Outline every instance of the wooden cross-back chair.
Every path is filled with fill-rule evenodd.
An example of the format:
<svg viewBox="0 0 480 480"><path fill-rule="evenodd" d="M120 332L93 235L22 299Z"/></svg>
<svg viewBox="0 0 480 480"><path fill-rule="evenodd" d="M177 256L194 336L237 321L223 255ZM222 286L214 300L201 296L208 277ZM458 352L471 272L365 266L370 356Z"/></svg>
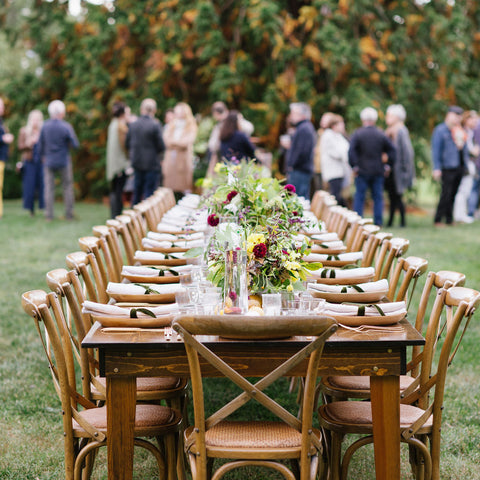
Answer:
<svg viewBox="0 0 480 480"><path fill-rule="evenodd" d="M356 230L351 244L349 249L347 246L347 251L358 251L362 250L369 236L375 234L381 230L379 226L372 224L367 224L363 225L359 225Z"/></svg>
<svg viewBox="0 0 480 480"><path fill-rule="evenodd" d="M117 231L113 226L109 225L97 225L92 228L93 235L99 238L104 238L106 241L109 249L113 264L117 277L121 279L121 271L126 259L123 256Z"/></svg>
<svg viewBox="0 0 480 480"><path fill-rule="evenodd" d="M126 225L131 237L134 250L141 250L142 246L141 242L144 237L146 237L148 230L145 219L140 212L133 209L128 210L124 210L122 214L116 217L115 219L120 221Z"/></svg>
<svg viewBox="0 0 480 480"><path fill-rule="evenodd" d="M393 234L389 232L379 231L375 233L369 233L364 243L362 248L364 255L361 263L361 267L369 267L373 265L374 259L382 245L385 241L392 238Z"/></svg>
<svg viewBox="0 0 480 480"><path fill-rule="evenodd" d="M100 447L105 446L109 430L105 406L100 407L83 395L76 373L76 357L72 350L72 344L61 306L54 292L47 293L41 290L34 290L22 294L22 305L25 312L33 318L46 354L55 389L61 401L59 412L63 422L64 451L65 459L65 480L86 480L90 478L96 453ZM155 456L159 469L159 479L175 480L176 476L179 431L182 425L182 418L179 412L166 406L151 404L137 404L135 416L135 444L148 450ZM157 439L158 445L139 437L150 437Z"/></svg>
<svg viewBox="0 0 480 480"><path fill-rule="evenodd" d="M460 345L473 314L480 303L480 292L464 287L452 287L448 289L441 289L436 297L428 323L423 358L419 376L403 393L400 406L400 440L410 446L410 463L416 479L440 480L440 449L445 386L447 371ZM319 409L319 418L322 428L328 433L330 457L331 480L347 479L348 467L352 456L360 447L373 442L373 431L371 405L369 401L340 401L322 405ZM341 447L344 436L350 433L364 435L349 446L341 459Z"/></svg>
<svg viewBox="0 0 480 480"><path fill-rule="evenodd" d="M399 258L407 252L410 243L408 239L398 237L394 237L383 242L374 261L375 275L374 280L376 281L382 279L389 279L391 274L392 273Z"/></svg>
<svg viewBox="0 0 480 480"><path fill-rule="evenodd" d="M103 277L95 256L93 253L87 253L83 251L78 251L67 254L66 259L67 268L71 270L75 270L82 280L83 290L87 299L94 302L103 303L108 303L109 297L106 291L107 285Z"/></svg>
<svg viewBox="0 0 480 480"><path fill-rule="evenodd" d="M373 220L370 218L363 218L359 216L357 217L352 217L346 232L345 239L345 243L348 251L354 251L354 243L358 242L358 238L359 234L358 230L362 228L363 226L373 224Z"/></svg>
<svg viewBox="0 0 480 480"><path fill-rule="evenodd" d="M120 282L121 278L120 274L115 267L113 256L106 239L104 237L86 236L78 239L78 242L81 250L87 253L92 253L95 257L102 276L103 283L106 285L110 282Z"/></svg>
<svg viewBox="0 0 480 480"><path fill-rule="evenodd" d="M280 460L285 459L298 462L301 480L314 479L318 466L318 455L321 450L320 432L312 427L312 414L314 407L316 380L324 342L338 327L332 318L316 316L307 319L300 317L279 317L273 323L243 316L226 315L217 317L201 316L178 316L173 323L173 327L184 339L190 370L194 412L194 424L185 431L185 444L194 480L206 480L214 458L225 458L231 460L219 468L211 478L217 480L230 470L250 465L254 465L276 470L289 480L297 478ZM201 339L200 335L240 336L245 339L256 340L270 336L279 337L300 335L310 337L307 345L283 363L275 362L264 376L256 383L251 383L245 376L255 376L236 369L234 365L216 355ZM308 359L300 419L292 414L265 393L265 389L279 378L286 375L297 365ZM200 358L244 391L206 419L202 382L202 370ZM260 420L242 421L228 421L228 417L249 401L256 401L268 409L278 420L273 422ZM263 347L259 341L259 351Z"/></svg>
<svg viewBox="0 0 480 480"><path fill-rule="evenodd" d="M56 269L46 273L46 280L50 289L57 294L64 315L67 320L68 332L74 345L74 352L77 357L82 368L82 374L84 394L88 398L97 402L105 402L106 394L106 383L105 378L99 376L99 364L94 351L80 348L81 343L94 323L90 315L82 313L82 305L86 299L81 282L76 271L63 269ZM167 404L183 412L185 407L187 380L177 377L137 377L137 402L158 402L165 399Z"/></svg>
<svg viewBox="0 0 480 480"><path fill-rule="evenodd" d="M316 190L313 195L310 206L310 210L314 213L317 218L320 219L322 214L322 212L326 202L330 202L331 204L335 204L331 200L335 198L331 194L324 190Z"/></svg>
<svg viewBox="0 0 480 480"><path fill-rule="evenodd" d="M113 228L116 232L119 243L124 265L134 265L135 261L134 259L135 251L139 249L128 225L132 223L132 219L127 216L123 215L114 219L110 219L106 222L108 227Z"/></svg>
<svg viewBox="0 0 480 480"><path fill-rule="evenodd" d="M440 289L446 290L455 286L463 286L465 283L465 274L453 271L440 271L438 272L429 272L426 279L419 301L415 317L415 326L416 330L422 333L424 328L425 318L428 317L428 311L437 296ZM346 400L350 398L365 399L370 398L370 383L368 377L356 376L328 376L322 378L320 385L323 395L324 402L329 403L333 401ZM403 396L403 392L413 384L418 376L423 359L423 348L419 346L413 346L411 354L411 359L407 365L406 375L400 375L400 392ZM422 271L425 263L419 261L414 261L414 266L416 263Z"/></svg>

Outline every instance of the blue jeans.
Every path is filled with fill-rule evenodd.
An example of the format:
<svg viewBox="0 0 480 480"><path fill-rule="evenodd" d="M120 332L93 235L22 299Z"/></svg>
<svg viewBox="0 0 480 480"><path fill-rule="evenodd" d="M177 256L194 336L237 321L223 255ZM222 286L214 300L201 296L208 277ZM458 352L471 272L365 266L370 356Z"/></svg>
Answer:
<svg viewBox="0 0 480 480"><path fill-rule="evenodd" d="M159 175L159 171L155 170L144 171L135 169L134 174L134 189L132 202L132 206L137 204L142 200L152 195L157 187L158 183Z"/></svg>
<svg viewBox="0 0 480 480"><path fill-rule="evenodd" d="M296 192L297 195L303 197L308 200L310 197L310 186L312 175L311 173L307 173L299 170L294 170L287 173L287 182L295 186Z"/></svg>
<svg viewBox="0 0 480 480"><path fill-rule="evenodd" d="M360 215L363 216L363 211L367 190L370 189L374 206L374 224L381 226L383 222L383 201L384 179L384 175L358 175L355 179L355 183L356 189L354 197L353 209Z"/></svg>

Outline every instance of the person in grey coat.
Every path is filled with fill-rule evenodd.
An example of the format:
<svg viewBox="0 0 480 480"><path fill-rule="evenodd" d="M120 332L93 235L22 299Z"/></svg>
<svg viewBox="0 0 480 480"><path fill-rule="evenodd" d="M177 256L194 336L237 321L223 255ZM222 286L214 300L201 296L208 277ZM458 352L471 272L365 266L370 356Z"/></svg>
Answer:
<svg viewBox="0 0 480 480"><path fill-rule="evenodd" d="M406 118L406 112L404 107L399 104L388 106L386 113L386 122L387 126L386 135L390 138L396 149L396 160L390 173L386 179L385 186L388 193L390 201L388 227L392 226L395 213L397 209L400 214L400 227L406 227L405 212L405 207L402 196L405 191L412 186L415 176L414 153L408 130L404 123Z"/></svg>
<svg viewBox="0 0 480 480"><path fill-rule="evenodd" d="M134 172L134 189L132 202L132 206L153 194L159 183L160 171L160 154L166 149L162 137L162 128L160 122L155 117L157 106L155 100L148 98L142 101L140 108L140 117L129 126L126 139L126 145Z"/></svg>

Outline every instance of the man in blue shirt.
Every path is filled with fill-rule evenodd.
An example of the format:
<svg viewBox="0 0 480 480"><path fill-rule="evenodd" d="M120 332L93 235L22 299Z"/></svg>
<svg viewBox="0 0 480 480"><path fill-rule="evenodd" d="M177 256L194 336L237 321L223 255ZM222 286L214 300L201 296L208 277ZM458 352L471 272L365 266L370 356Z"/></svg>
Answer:
<svg viewBox="0 0 480 480"><path fill-rule="evenodd" d="M69 152L70 148L79 148L79 142L72 126L64 120L66 108L63 102L59 100L54 100L49 104L48 109L50 119L45 122L40 133L39 146L40 157L44 165L44 176L45 188L44 192L45 200L45 213L47 221L53 220L54 216L55 184L55 176L58 174L61 180L63 191L63 196L65 207L65 219L72 220L74 216L73 210L74 206L73 173L72 163Z"/></svg>
<svg viewBox="0 0 480 480"><path fill-rule="evenodd" d="M395 147L388 138L376 125L378 114L374 108L368 107L361 111L360 116L363 125L354 132L351 138L349 152L349 161L355 176L355 192L353 209L362 217L367 190L370 189L374 206L374 224L381 226L383 222L383 196L385 175L392 167L395 161ZM384 163L384 154L387 154L388 161Z"/></svg>
<svg viewBox="0 0 480 480"><path fill-rule="evenodd" d="M436 126L433 132L431 143L433 169L432 176L435 181L441 181L441 192L437 208L434 219L435 226L443 226L442 221L444 218L447 225L451 225L453 220L453 207L456 194L464 173L468 158L468 149L466 143L466 135L461 126L461 116L463 113L463 109L457 106L450 106L443 122Z"/></svg>
<svg viewBox="0 0 480 480"><path fill-rule="evenodd" d="M316 141L316 132L311 120L311 110L309 105L305 103L292 103L290 106L290 122L295 128L290 147L287 152L286 160L287 164L287 182L295 186L297 195L310 199L310 185L313 173L313 154Z"/></svg>

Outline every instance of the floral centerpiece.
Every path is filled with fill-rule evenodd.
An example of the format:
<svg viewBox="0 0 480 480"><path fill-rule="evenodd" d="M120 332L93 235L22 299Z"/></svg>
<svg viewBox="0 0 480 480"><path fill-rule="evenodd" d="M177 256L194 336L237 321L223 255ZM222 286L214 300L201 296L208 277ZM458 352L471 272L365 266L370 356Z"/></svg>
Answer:
<svg viewBox="0 0 480 480"><path fill-rule="evenodd" d="M237 165L231 165L217 164L215 177L208 195L204 202L210 213L208 220L209 226L216 226L223 218L227 217L245 227L266 226L267 222L274 221L277 229L283 229L292 232L298 232L305 223L303 216L304 207L295 193L293 185L283 185L275 178L265 176L263 167L251 162L242 162Z"/></svg>
<svg viewBox="0 0 480 480"><path fill-rule="evenodd" d="M320 263L305 262L302 258L310 252L310 243L305 237L297 239L285 229L283 224L270 223L264 226L259 224L255 227L248 226L243 230L234 224L222 224L213 236L207 256L207 260L209 268L209 280L216 285L223 286L225 271L224 253L227 248L236 248L247 252L248 289L251 294L258 294L285 291L304 290L303 284L310 272L316 270L322 266Z"/></svg>

